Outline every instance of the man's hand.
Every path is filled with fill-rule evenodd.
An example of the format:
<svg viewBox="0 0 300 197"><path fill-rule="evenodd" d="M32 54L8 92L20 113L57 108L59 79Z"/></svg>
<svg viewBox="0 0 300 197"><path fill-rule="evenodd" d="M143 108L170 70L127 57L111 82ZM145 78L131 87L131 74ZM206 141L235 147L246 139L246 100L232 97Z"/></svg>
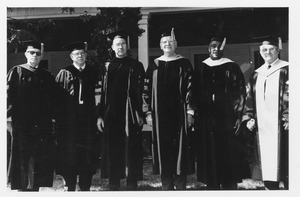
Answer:
<svg viewBox="0 0 300 197"><path fill-rule="evenodd" d="M103 119L99 117L97 120L97 127L100 132L103 132L104 124L104 120Z"/></svg>
<svg viewBox="0 0 300 197"><path fill-rule="evenodd" d="M283 120L284 122L283 127L284 125L284 130L289 130L289 114L287 113L286 112L283 116L282 120Z"/></svg>
<svg viewBox="0 0 300 197"><path fill-rule="evenodd" d="M284 130L288 131L289 129L289 122L287 122L289 121L285 122L283 126L284 126Z"/></svg>
<svg viewBox="0 0 300 197"><path fill-rule="evenodd" d="M12 134L12 121L9 121L8 119L7 124L7 132L8 130L11 136Z"/></svg>
<svg viewBox="0 0 300 197"><path fill-rule="evenodd" d="M246 127L251 131L253 131L255 127L255 120L253 119L251 119L247 122Z"/></svg>
<svg viewBox="0 0 300 197"><path fill-rule="evenodd" d="M188 113L187 116L188 129L189 128L191 128L194 124L194 119L193 115L192 115Z"/></svg>
<svg viewBox="0 0 300 197"><path fill-rule="evenodd" d="M148 125L152 127L152 115L150 114L149 113L146 117L146 121Z"/></svg>

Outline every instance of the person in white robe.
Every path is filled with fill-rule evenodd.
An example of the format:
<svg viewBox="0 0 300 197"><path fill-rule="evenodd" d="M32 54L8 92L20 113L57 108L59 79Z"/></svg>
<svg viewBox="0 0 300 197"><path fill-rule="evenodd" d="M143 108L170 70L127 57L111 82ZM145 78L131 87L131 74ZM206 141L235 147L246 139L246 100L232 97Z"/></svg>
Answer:
<svg viewBox="0 0 300 197"><path fill-rule="evenodd" d="M260 56L264 59L265 63L254 72L251 77L248 85L248 89L246 103L244 110L241 128L246 128L255 135L256 142L255 146L257 155L256 156L258 163L260 175L259 177L264 183L266 189L278 189L281 181L284 183L284 188L288 190L288 106L288 62L279 59L279 54L282 47L281 38L277 38L272 36L264 37L261 47L260 45Z"/></svg>

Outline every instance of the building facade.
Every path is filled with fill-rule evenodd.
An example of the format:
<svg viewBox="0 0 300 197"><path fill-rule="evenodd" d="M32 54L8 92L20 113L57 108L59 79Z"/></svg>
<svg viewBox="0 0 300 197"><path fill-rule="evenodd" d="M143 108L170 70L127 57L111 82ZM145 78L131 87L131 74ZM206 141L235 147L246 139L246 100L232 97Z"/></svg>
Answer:
<svg viewBox="0 0 300 197"><path fill-rule="evenodd" d="M178 39L178 46L177 53L186 57L191 61L193 65L197 64L208 57L208 49L207 51L208 40L204 40L211 35L203 36L203 34L209 34L209 32L213 32L212 27L216 26L217 28L223 25L220 19L212 19L214 15L219 15L219 18L226 17L236 21L231 24L225 24L233 35L232 40L238 40L237 37L244 41L228 42L225 51L224 56L230 58L240 65L247 81L250 74L256 68L262 64L258 50L260 43L252 41L245 37L245 33L241 33L241 36L234 35L233 32L237 32L242 28L244 23L248 23L253 30L257 25L257 31L261 34L265 33L262 27L265 24L251 24L251 19L247 13L258 15L253 18L259 20L261 13L265 13L266 16L275 13L279 15L278 9L269 9L261 8L263 11L254 11L249 8L239 9L241 8L195 7L143 7L140 10L143 18L139 21L139 27L145 30L143 34L138 38L137 45L131 48L133 57L141 61L146 69L149 63L155 58L161 55L161 51L159 47L159 35L161 30L168 23L175 26L175 33ZM60 19L72 21L79 18L80 15L88 14L93 17L100 11L96 7L91 7L75 8L75 12L62 12L62 8L42 7L44 8L7 8L7 20L28 20L26 21L41 19ZM60 68L70 63L70 59L67 51L49 51L47 49L41 64L51 71L53 74L57 74ZM25 61L23 53L7 53L7 69L17 64L23 63ZM281 20L285 19L284 25L278 24L281 29L275 31L282 33L283 28L287 33L286 22L287 8L282 8L279 11L283 12L282 17L276 20ZM288 61L288 40L286 37L283 44L283 49L280 55L281 59ZM248 30L250 35L254 32ZM241 18L239 22L235 18Z"/></svg>

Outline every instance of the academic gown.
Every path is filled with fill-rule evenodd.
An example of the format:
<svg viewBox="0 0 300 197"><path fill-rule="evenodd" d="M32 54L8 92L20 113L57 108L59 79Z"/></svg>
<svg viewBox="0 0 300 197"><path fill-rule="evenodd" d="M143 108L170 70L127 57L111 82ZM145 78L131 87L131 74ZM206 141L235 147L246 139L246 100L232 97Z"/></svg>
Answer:
<svg viewBox="0 0 300 197"><path fill-rule="evenodd" d="M103 178L110 178L116 180L124 178L128 178L132 180L142 180L143 176L142 143L142 133L141 135L142 126L137 125L139 117L144 117L142 111L142 91L145 72L142 63L129 57L125 57L123 58L116 58L111 61L108 66L107 72L104 78L103 87L103 96L101 96L100 108L99 112L100 116L104 121L104 129L102 145L101 176Z"/></svg>
<svg viewBox="0 0 300 197"><path fill-rule="evenodd" d="M60 117L57 121L58 133L58 153L59 159L57 163L57 173L66 176L73 174L79 174L80 169L85 169L90 174L96 173L98 161L100 155L99 148L100 139L97 133L96 120L96 91L99 86L96 69L88 65L80 72L73 64L61 69L56 78L57 83L65 90L65 94L61 98L65 104L61 109Z"/></svg>
<svg viewBox="0 0 300 197"><path fill-rule="evenodd" d="M236 132L236 123L241 119L245 98L245 84L243 75L238 65L229 59L223 58L216 60L212 60L208 58L200 64L195 66L195 70L193 84L194 102L197 109L195 120L195 129L198 136L196 141L197 147L197 177L200 182L217 187L221 184L231 184L241 182L243 178L250 177L249 170L246 158L246 152L247 148L244 144L244 139L242 134Z"/></svg>
<svg viewBox="0 0 300 197"><path fill-rule="evenodd" d="M12 135L9 142L10 146L8 170L9 181L11 184L11 189L36 189L39 187L51 187L53 182L53 178L55 155L56 146L55 143L55 136L53 132L52 121L54 117L54 106L56 87L55 80L51 73L41 68L33 69L26 64L15 66L9 70L7 77L7 117L11 117L13 130Z"/></svg>
<svg viewBox="0 0 300 197"><path fill-rule="evenodd" d="M160 174L183 175L192 174L195 170L195 166L192 147L191 132L187 125L187 110L193 108L190 105L192 68L191 63L185 58L178 54L176 57L169 61L164 60L163 56L154 60L154 64L150 64L146 72L145 86L143 96L143 110L145 114L151 113L152 117L152 152L153 174Z"/></svg>
<svg viewBox="0 0 300 197"><path fill-rule="evenodd" d="M248 120L252 118L256 120L256 131L254 131L255 136L254 153L254 158L258 159L253 161L255 166L259 168L258 173L254 178L266 181L286 181L288 177L288 131L284 130L283 127L284 122L282 119L284 113L288 113L288 109L285 108L286 104L284 101L284 95L287 91L288 71L288 62L278 59L269 70L266 63L256 70L251 77L248 85L249 89L245 106L243 120L244 126Z"/></svg>

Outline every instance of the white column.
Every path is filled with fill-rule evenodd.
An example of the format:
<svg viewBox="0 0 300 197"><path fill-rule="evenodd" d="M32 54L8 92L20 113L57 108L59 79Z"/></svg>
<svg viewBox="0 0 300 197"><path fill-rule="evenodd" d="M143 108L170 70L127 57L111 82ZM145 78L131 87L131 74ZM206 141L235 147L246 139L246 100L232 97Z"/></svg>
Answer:
<svg viewBox="0 0 300 197"><path fill-rule="evenodd" d="M142 62L145 69L146 70L148 66L149 62L149 54L148 49L149 51L148 38L148 19L149 13L144 13L142 14L142 18L139 22L139 26L140 28L145 30L145 31L138 39L138 58L140 62Z"/></svg>

